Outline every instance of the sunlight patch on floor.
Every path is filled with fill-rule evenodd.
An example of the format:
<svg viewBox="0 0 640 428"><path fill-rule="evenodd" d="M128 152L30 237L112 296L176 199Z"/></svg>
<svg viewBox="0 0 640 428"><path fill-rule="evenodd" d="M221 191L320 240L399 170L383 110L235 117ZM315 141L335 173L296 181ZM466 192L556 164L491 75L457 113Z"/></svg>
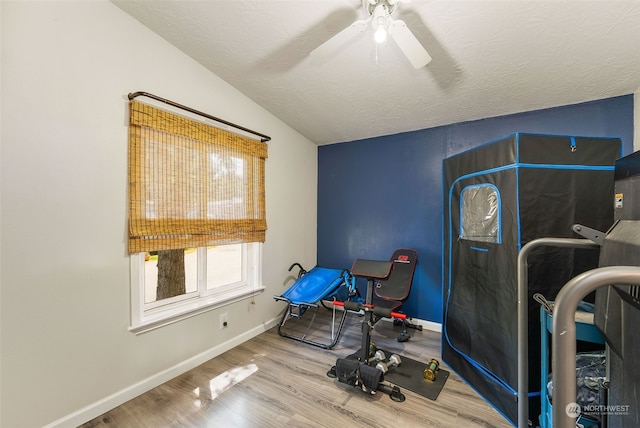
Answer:
<svg viewBox="0 0 640 428"><path fill-rule="evenodd" d="M255 364L249 364L244 366L231 369L210 380L209 387L210 397L202 397L207 391L202 391L200 387L195 388L193 392L199 398L194 402L197 408L202 404L200 398L211 400L213 400L230 388L247 378L254 373L258 371L258 366Z"/></svg>

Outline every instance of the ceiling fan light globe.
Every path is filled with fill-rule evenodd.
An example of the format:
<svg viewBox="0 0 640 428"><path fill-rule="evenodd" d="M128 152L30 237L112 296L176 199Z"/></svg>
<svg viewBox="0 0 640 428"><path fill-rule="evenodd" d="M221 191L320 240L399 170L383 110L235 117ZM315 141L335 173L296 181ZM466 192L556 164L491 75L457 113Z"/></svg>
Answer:
<svg viewBox="0 0 640 428"><path fill-rule="evenodd" d="M385 43L387 35L386 29L382 26L375 31L374 38L377 44Z"/></svg>

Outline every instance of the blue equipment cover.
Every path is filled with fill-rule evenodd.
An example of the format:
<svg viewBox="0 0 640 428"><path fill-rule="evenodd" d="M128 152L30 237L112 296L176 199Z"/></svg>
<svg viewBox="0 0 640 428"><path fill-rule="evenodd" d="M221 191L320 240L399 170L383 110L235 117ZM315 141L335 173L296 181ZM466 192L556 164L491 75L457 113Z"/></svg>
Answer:
<svg viewBox="0 0 640 428"><path fill-rule="evenodd" d="M346 290L339 290L345 281L344 270L340 270L320 267L315 267L300 278L279 297L288 301L293 304L314 304L322 300L329 299L341 291L346 292ZM345 294L344 298L348 297Z"/></svg>
<svg viewBox="0 0 640 428"><path fill-rule="evenodd" d="M320 267L316 266L308 272L301 268L300 274L296 282L292 285L279 296L274 296L274 300L286 301L288 304L278 325L278 332L281 336L326 349L331 349L339 340L347 315L348 310L343 310L336 331L335 326L335 308L333 308L333 315L330 342L324 343L312 340L306 336L315 319L318 309L318 304L324 300L346 301L357 296L357 291L355 287L355 279L347 269L340 270ZM304 334L293 335L291 329L287 333L283 327L290 318L300 319L310 308L314 308L313 315ZM294 264L289 269L293 268Z"/></svg>

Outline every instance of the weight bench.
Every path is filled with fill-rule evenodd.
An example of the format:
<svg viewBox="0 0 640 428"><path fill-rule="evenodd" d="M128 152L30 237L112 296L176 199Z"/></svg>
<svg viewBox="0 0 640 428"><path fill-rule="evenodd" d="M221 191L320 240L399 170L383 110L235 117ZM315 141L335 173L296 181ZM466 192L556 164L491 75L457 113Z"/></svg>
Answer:
<svg viewBox="0 0 640 428"><path fill-rule="evenodd" d="M364 311L364 319L362 323L362 334L360 350L355 354L346 358L337 359L336 364L327 372L327 376L337 378L339 382L359 387L364 391L370 392L381 391L388 394L395 401L404 401L405 397L397 387L384 382L384 374L378 365L372 367L369 363L378 361L371 357L371 331L375 323L382 318L389 317L400 320L404 323L407 315L398 312L404 301L408 298L411 286L417 258L417 251L409 249L398 249L393 254L390 261L383 261L360 259L355 259L350 272L354 276L367 278L367 289L364 303L356 302L334 302L334 305L342 306L346 309ZM409 340L404 326L398 341Z"/></svg>
<svg viewBox="0 0 640 428"><path fill-rule="evenodd" d="M390 274L386 278L376 279L374 282L374 294L371 301L372 305L380 310L384 309L396 313L401 312L402 305L409 297L417 259L417 252L412 249L396 249L390 259L392 266ZM402 318L394 317L394 324L398 324L402 325L402 330L397 340L403 342L409 340L411 336L407 332L407 328L411 328L422 331L422 326L413 324L408 321L406 317ZM377 322L378 318L373 321Z"/></svg>
<svg viewBox="0 0 640 428"><path fill-rule="evenodd" d="M366 360L365 352L368 352L370 341L370 332L373 328L373 325L383 318L393 318L395 323L401 323L403 327L397 340L401 342L407 341L410 337L406 330L407 326L421 330L422 326L415 325L408 323L406 315L400 312L403 303L408 299L410 292L417 259L417 252L412 249L396 249L388 262L382 261L355 259L351 269L352 276L367 278L367 290L364 304L360 304L360 309L365 311L365 320L363 324L363 335L361 353L361 360ZM355 310L359 302L346 302L345 308Z"/></svg>
<svg viewBox="0 0 640 428"><path fill-rule="evenodd" d="M347 269L340 270L320 267L315 267L308 272L297 262L288 267L290 272L295 265L300 268L297 281L280 295L273 298L278 301L285 301L287 305L278 325L278 332L280 336L288 338L325 349L331 349L338 343L343 329L348 311L344 309L338 323L337 331L335 331L335 324L336 312L334 306L333 311L331 330L331 337L329 341L323 342L308 339L307 335L316 317L319 306L324 301L344 302L357 298L357 291L355 287L355 279ZM292 318L301 318L310 308L314 313L304 333L300 335L294 335L292 331L285 331L285 323Z"/></svg>

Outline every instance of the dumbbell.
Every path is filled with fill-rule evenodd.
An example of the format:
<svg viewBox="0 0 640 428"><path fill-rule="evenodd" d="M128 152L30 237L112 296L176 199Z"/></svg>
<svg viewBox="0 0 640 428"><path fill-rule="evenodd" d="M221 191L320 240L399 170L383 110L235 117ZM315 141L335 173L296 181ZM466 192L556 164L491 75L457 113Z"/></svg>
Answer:
<svg viewBox="0 0 640 428"><path fill-rule="evenodd" d="M384 361L386 358L386 356L382 350L376 350L374 355L368 359L367 363L369 363L377 361Z"/></svg>
<svg viewBox="0 0 640 428"><path fill-rule="evenodd" d="M369 347L368 354L369 358L373 357L377 349L377 344L373 341L371 341Z"/></svg>
<svg viewBox="0 0 640 428"><path fill-rule="evenodd" d="M401 363L401 359L399 355L395 354L394 354L389 357L388 363L387 361L386 363L382 361L375 366L385 374L388 372L390 367L396 367L400 365Z"/></svg>
<svg viewBox="0 0 640 428"><path fill-rule="evenodd" d="M434 381L436 377L436 372L439 368L439 363L436 359L432 359L429 363L429 365L424 369L423 373L423 377L427 380Z"/></svg>

